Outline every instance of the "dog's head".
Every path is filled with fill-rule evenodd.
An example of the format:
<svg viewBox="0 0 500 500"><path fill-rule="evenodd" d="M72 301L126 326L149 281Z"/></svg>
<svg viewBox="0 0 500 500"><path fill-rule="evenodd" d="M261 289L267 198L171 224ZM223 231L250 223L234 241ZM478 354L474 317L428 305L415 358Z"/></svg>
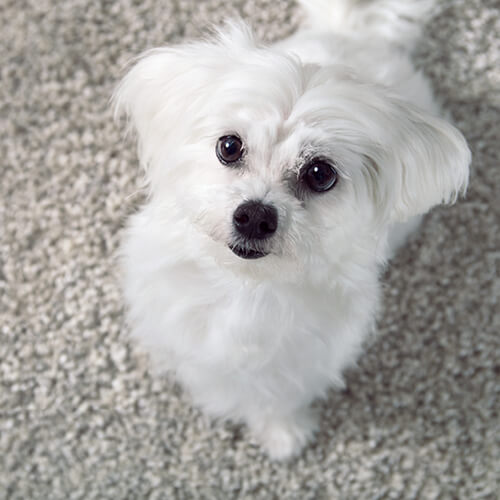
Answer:
<svg viewBox="0 0 500 500"><path fill-rule="evenodd" d="M233 25L210 40L147 52L129 72L117 90L115 97L117 110L126 112L138 136L140 160L145 169L152 203L157 203L166 232L171 224L203 237L211 251L230 266L279 266L280 262L291 262L324 273L324 262L341 264L356 255L369 259L379 252L380 240L391 223L426 211L435 204L452 201L466 188L470 154L463 136L452 126L411 106L384 88L363 82L346 68L306 65L276 49L259 47L245 27ZM200 254L208 248L198 248Z"/></svg>

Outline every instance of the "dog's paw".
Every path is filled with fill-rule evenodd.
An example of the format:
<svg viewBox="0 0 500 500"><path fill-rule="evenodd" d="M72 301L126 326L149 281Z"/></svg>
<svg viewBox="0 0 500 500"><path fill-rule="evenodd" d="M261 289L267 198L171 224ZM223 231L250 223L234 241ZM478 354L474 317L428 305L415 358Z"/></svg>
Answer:
<svg viewBox="0 0 500 500"><path fill-rule="evenodd" d="M317 422L315 416L309 411L305 411L298 414L284 418L273 418L268 420L256 429L254 429L254 435L268 455L272 460L285 461L298 455L306 443L310 440L317 428Z"/></svg>

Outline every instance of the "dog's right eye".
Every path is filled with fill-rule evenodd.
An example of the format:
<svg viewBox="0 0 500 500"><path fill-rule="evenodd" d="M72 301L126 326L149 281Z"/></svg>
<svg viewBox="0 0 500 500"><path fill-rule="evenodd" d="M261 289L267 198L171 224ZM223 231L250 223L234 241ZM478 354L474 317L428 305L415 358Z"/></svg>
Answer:
<svg viewBox="0 0 500 500"><path fill-rule="evenodd" d="M216 154L220 162L226 165L234 163L241 159L244 151L242 142L240 138L234 135L228 135L222 137L218 139L216 147Z"/></svg>

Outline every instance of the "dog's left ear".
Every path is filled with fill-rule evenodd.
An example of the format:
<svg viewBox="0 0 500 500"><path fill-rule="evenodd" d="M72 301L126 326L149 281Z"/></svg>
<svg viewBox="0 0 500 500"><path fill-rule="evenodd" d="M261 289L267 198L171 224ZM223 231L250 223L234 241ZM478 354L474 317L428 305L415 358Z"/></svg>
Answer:
<svg viewBox="0 0 500 500"><path fill-rule="evenodd" d="M391 143L386 151L392 165L385 173L387 182L386 191L392 191L391 218L395 220L405 220L411 216L424 213L435 205L442 203L453 203L459 195L464 194L468 183L471 154L463 135L453 126L443 120L405 103L396 102L391 122Z"/></svg>

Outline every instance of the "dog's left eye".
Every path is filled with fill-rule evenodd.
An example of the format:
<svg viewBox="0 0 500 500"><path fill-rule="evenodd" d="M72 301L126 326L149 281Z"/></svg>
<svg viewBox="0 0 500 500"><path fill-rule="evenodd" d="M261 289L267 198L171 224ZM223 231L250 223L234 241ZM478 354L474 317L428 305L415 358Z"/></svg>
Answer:
<svg viewBox="0 0 500 500"><path fill-rule="evenodd" d="M216 147L216 154L220 162L224 164L231 164L236 162L242 158L243 152L243 144L241 140L238 136L232 135L228 135L222 137L218 139Z"/></svg>
<svg viewBox="0 0 500 500"><path fill-rule="evenodd" d="M337 182L338 176L336 169L331 164L324 160L318 159L313 159L303 169L302 179L310 189L316 192L324 192L333 188Z"/></svg>

